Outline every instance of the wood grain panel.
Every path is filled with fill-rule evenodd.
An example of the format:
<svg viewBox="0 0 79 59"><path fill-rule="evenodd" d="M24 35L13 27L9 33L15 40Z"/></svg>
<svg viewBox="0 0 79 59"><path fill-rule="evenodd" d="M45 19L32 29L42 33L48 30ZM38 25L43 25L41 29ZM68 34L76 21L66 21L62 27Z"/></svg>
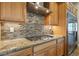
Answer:
<svg viewBox="0 0 79 59"><path fill-rule="evenodd" d="M38 45L34 47L34 52L36 52L47 47L52 45L52 46L56 44L56 40L46 43Z"/></svg>
<svg viewBox="0 0 79 59"><path fill-rule="evenodd" d="M32 54L32 48L29 48L19 51L8 54L8 56L31 56Z"/></svg>
<svg viewBox="0 0 79 59"><path fill-rule="evenodd" d="M45 25L58 25L59 21L58 20L58 3L54 2L55 3L51 2L49 4L49 8L52 12L52 13L46 16L45 19Z"/></svg>
<svg viewBox="0 0 79 59"><path fill-rule="evenodd" d="M25 11L27 11L26 7L26 3L22 2L1 2L1 20L4 21L12 21L25 22L26 16L27 16Z"/></svg>

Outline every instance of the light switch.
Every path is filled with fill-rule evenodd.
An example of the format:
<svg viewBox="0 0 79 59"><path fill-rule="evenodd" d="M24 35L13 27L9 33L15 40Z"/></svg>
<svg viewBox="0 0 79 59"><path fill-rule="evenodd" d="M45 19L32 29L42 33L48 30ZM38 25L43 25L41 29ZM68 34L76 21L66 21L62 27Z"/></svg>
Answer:
<svg viewBox="0 0 79 59"><path fill-rule="evenodd" d="M10 32L14 32L14 27L10 27Z"/></svg>

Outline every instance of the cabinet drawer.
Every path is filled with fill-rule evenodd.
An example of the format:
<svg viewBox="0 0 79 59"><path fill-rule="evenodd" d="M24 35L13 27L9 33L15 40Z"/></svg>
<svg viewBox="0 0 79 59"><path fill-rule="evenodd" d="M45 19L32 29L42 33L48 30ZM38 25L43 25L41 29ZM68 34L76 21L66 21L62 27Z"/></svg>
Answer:
<svg viewBox="0 0 79 59"><path fill-rule="evenodd" d="M34 56L52 56L56 55L56 45L52 45L54 46L49 46L36 52L34 52Z"/></svg>
<svg viewBox="0 0 79 59"><path fill-rule="evenodd" d="M10 56L27 56L32 55L32 48L29 48L19 51L8 54Z"/></svg>
<svg viewBox="0 0 79 59"><path fill-rule="evenodd" d="M38 45L34 47L34 52L36 52L45 48L49 46L52 46L56 44L56 40L42 44Z"/></svg>

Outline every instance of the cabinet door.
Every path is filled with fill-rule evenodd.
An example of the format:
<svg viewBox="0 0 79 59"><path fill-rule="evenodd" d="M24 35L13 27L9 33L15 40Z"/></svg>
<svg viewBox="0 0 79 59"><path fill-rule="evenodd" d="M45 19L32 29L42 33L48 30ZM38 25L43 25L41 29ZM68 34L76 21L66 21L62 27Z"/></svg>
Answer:
<svg viewBox="0 0 79 59"><path fill-rule="evenodd" d="M57 45L57 55L60 56L64 55L64 39L59 39Z"/></svg>
<svg viewBox="0 0 79 59"><path fill-rule="evenodd" d="M53 2L55 3L52 2L50 3L49 4L49 8L52 12L52 13L46 16L45 19L45 25L50 25L48 24L54 25L58 25L58 21L59 23L58 18L58 3Z"/></svg>
<svg viewBox="0 0 79 59"><path fill-rule="evenodd" d="M26 3L20 2L4 2L6 3L2 2L1 5L1 18L0 16L1 20L12 21L25 21L25 20L26 16L25 18L26 11L25 13L26 9Z"/></svg>
<svg viewBox="0 0 79 59"><path fill-rule="evenodd" d="M47 56L47 50L43 49L44 50L41 50L37 52L34 53L34 56Z"/></svg>
<svg viewBox="0 0 79 59"><path fill-rule="evenodd" d="M38 45L34 47L34 55L37 56L52 56L56 55L56 40L53 41L52 41L42 44Z"/></svg>
<svg viewBox="0 0 79 59"><path fill-rule="evenodd" d="M11 14L11 3L9 2L5 3L7 2L1 2L1 15L0 19L3 20L10 20L12 15Z"/></svg>
<svg viewBox="0 0 79 59"><path fill-rule="evenodd" d="M10 56L31 56L32 54L32 48L28 48L20 51L14 52L13 52L7 55Z"/></svg>
<svg viewBox="0 0 79 59"><path fill-rule="evenodd" d="M35 54L34 56L47 56L45 52L43 52L39 54Z"/></svg>
<svg viewBox="0 0 79 59"><path fill-rule="evenodd" d="M55 46L51 46L49 47L48 47L39 51L34 54L36 56L56 56L56 46L54 47Z"/></svg>
<svg viewBox="0 0 79 59"><path fill-rule="evenodd" d="M51 25L58 25L58 3L50 3L50 8L52 11L51 15L50 13Z"/></svg>
<svg viewBox="0 0 79 59"><path fill-rule="evenodd" d="M24 17L25 13L24 13L26 6L25 8L25 3L20 2L22 3L19 2L15 3L17 2L13 2L11 5L12 11L12 20L15 21L24 21L25 19L25 15Z"/></svg>
<svg viewBox="0 0 79 59"><path fill-rule="evenodd" d="M48 51L48 56L56 56L56 45L54 48L52 45Z"/></svg>

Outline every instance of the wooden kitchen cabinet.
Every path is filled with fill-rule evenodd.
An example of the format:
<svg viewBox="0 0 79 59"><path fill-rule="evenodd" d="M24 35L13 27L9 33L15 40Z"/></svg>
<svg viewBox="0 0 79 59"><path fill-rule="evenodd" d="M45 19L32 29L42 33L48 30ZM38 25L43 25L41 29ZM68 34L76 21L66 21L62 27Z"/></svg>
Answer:
<svg viewBox="0 0 79 59"><path fill-rule="evenodd" d="M53 46L48 47L49 49L48 48L47 55L50 56L56 56L56 44Z"/></svg>
<svg viewBox="0 0 79 59"><path fill-rule="evenodd" d="M60 39L58 39L57 42L57 55L59 56L63 56L65 52L64 53L65 47L64 49L65 45L64 46L65 43L63 38Z"/></svg>
<svg viewBox="0 0 79 59"><path fill-rule="evenodd" d="M11 9L12 13L12 19L15 21L25 21L25 15L24 11L26 11L25 8L26 8L25 3L19 2L15 3L14 1L12 4L11 2L11 7L12 11Z"/></svg>
<svg viewBox="0 0 79 59"><path fill-rule="evenodd" d="M56 56L56 46L54 47L55 46L52 46L48 47L39 51L35 52L34 55L35 56Z"/></svg>
<svg viewBox="0 0 79 59"><path fill-rule="evenodd" d="M50 16L51 21L51 25L58 25L58 3L54 2L56 3L50 3L50 10L52 10L52 14Z"/></svg>
<svg viewBox="0 0 79 59"><path fill-rule="evenodd" d="M1 13L0 17L1 15L0 19L3 20L11 20L12 15L11 14L11 3L9 2L5 3L7 2L1 2L1 10L0 8L1 12L0 13Z"/></svg>
<svg viewBox="0 0 79 59"><path fill-rule="evenodd" d="M34 56L47 56L47 49L46 48L41 50L40 50L36 52L34 52Z"/></svg>
<svg viewBox="0 0 79 59"><path fill-rule="evenodd" d="M50 3L49 4L49 8L52 12L52 13L46 16L45 17L45 25L50 25L48 24L53 25L58 25L59 21L58 20L58 3L54 2L55 3L52 2Z"/></svg>
<svg viewBox="0 0 79 59"><path fill-rule="evenodd" d="M53 41L52 41L42 44L38 45L34 47L34 56L56 56L56 40Z"/></svg>
<svg viewBox="0 0 79 59"><path fill-rule="evenodd" d="M2 2L1 5L1 20L6 21L25 21L25 13L26 9L25 11L26 7L26 3L18 2Z"/></svg>
<svg viewBox="0 0 79 59"><path fill-rule="evenodd" d="M11 54L6 54L9 56L32 56L32 48L29 48L22 50L10 53Z"/></svg>

